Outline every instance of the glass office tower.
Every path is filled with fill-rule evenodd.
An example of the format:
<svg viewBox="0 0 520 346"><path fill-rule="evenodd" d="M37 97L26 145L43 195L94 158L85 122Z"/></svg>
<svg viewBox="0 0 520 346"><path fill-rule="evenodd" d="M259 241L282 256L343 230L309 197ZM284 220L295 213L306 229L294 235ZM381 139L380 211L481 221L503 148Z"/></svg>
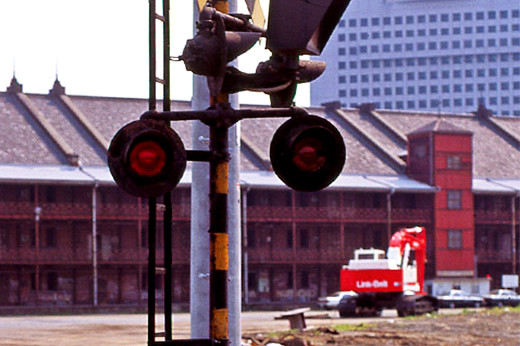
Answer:
<svg viewBox="0 0 520 346"><path fill-rule="evenodd" d="M327 69L323 76L311 84L311 104L316 106L325 102L340 101L343 107L355 107L363 103L374 103L376 108L460 113L473 112L481 101L495 114L520 116L520 0L353 0L321 56L315 59L327 61Z"/></svg>

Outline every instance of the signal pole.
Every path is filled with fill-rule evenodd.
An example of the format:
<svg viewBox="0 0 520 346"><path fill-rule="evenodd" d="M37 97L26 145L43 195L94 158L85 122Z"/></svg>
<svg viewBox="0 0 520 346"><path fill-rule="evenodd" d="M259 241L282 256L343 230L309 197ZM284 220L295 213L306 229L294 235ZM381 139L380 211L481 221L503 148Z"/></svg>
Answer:
<svg viewBox="0 0 520 346"><path fill-rule="evenodd" d="M209 231L210 237L210 339L217 340L229 344L229 318L228 299L229 254L228 211L229 173L229 141L228 126L213 124L210 128L210 152L212 156L210 163L210 227ZM229 107L229 99L228 94L219 93L216 97L210 95L210 106L218 107ZM225 14L229 13L229 0L215 0L211 2L215 9Z"/></svg>
<svg viewBox="0 0 520 346"><path fill-rule="evenodd" d="M197 121L194 125L192 139L196 150L208 149L204 139L210 138L210 150L214 153L220 150L226 159L211 167L210 178L208 176L206 163L195 162L192 174L192 218L191 235L192 239L190 305L192 338L207 338L206 330L210 330L212 339L213 333L223 328L216 325L227 324L226 330L233 344L240 344L241 336L240 316L241 312L241 249L239 201L239 161L240 157L238 125L218 131L211 130L209 136L207 126ZM226 93L210 98L204 77L194 76L192 109L204 109L211 105L232 103L232 108L238 108L238 96L229 98ZM220 285L215 283L214 274L216 269L213 262L214 254L211 252L210 258L205 255L216 249L221 249L218 256L223 258L222 263L229 263L226 269L229 280L229 289L226 293ZM227 295L226 299L231 308L227 313L229 317L222 318L214 311L213 304L221 300L212 298L210 316L208 322L207 303L208 297L213 297ZM236 12L236 1L216 1L213 6L223 13L228 13L230 8ZM218 228L224 227L226 236L221 232L213 233L216 223ZM194 5L194 23L198 20L198 5ZM216 150L211 144L216 141L220 147L225 140L226 146ZM226 181L215 182L215 176L220 173ZM212 209L211 215L219 215L216 220L205 211ZM210 286L208 286L206 273L210 271ZM217 187L221 190L225 189L224 197L221 192L215 193ZM207 181L211 179L211 187L209 192ZM211 236L206 233L209 228ZM211 201L207 199L210 194ZM227 244L221 248L222 243ZM224 205L226 210L221 210Z"/></svg>
<svg viewBox="0 0 520 346"><path fill-rule="evenodd" d="M242 259L241 253L242 249L241 240L240 189L240 124L239 122L228 128L228 149L230 161L228 167L228 178L229 184L227 210L228 208L227 223L227 230L229 235L228 256L229 260L228 277L228 305L229 315L228 328L229 338L231 345L240 345L242 337L241 322L242 300L242 293L241 289L242 279L241 265ZM239 109L239 98L238 94L232 94L228 96L228 101L232 109ZM237 8L237 0L229 0L229 12L234 13L238 13ZM237 65L235 60L231 65Z"/></svg>

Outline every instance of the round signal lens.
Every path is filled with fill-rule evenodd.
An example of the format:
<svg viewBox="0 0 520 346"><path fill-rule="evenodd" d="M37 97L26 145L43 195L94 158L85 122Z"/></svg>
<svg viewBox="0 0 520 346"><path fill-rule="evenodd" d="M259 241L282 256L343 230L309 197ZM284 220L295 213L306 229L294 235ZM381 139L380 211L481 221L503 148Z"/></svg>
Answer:
<svg viewBox="0 0 520 346"><path fill-rule="evenodd" d="M136 144L132 149L129 155L129 161L131 169L139 176L148 177L153 177L160 173L166 164L166 154L163 148L155 141L148 140Z"/></svg>
<svg viewBox="0 0 520 346"><path fill-rule="evenodd" d="M294 154L292 161L300 170L308 172L313 172L317 171L323 167L326 161L326 157L321 154L322 150L322 143L318 140L314 138L306 138L294 144L293 154Z"/></svg>

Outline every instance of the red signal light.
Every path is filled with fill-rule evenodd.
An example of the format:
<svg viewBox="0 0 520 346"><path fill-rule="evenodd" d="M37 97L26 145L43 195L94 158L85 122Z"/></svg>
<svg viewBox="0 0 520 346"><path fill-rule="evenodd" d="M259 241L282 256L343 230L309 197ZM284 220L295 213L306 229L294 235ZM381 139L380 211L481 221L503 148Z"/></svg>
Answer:
<svg viewBox="0 0 520 346"><path fill-rule="evenodd" d="M186 167L186 154L183 143L177 133L169 126L163 122L152 120L137 120L126 125L118 131L112 140L108 152L108 165L116 183L125 191L135 196L142 197L157 197L171 190L180 182Z"/></svg>
<svg viewBox="0 0 520 346"><path fill-rule="evenodd" d="M166 154L163 148L156 141L148 140L137 144L130 150L129 157L129 163L134 172L141 176L148 177L152 177L160 173L166 164Z"/></svg>
<svg viewBox="0 0 520 346"><path fill-rule="evenodd" d="M272 167L277 176L288 186L299 191L318 191L330 185L338 176L341 172L345 163L346 153L345 145L342 136L330 122L323 118L311 115L290 118L275 133L271 142L270 153Z"/></svg>
<svg viewBox="0 0 520 346"><path fill-rule="evenodd" d="M314 138L306 138L294 144L293 157L292 161L300 170L308 172L313 172L318 170L323 167L326 161L326 157L323 155L322 151L323 147L321 142Z"/></svg>

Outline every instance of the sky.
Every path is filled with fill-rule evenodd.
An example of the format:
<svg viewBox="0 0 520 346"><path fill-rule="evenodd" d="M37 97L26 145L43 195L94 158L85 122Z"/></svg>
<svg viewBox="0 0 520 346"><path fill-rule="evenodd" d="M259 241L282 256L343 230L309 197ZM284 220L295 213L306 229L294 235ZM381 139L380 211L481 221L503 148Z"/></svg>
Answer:
<svg viewBox="0 0 520 346"><path fill-rule="evenodd" d="M5 91L14 74L26 93L48 94L57 76L69 95L100 96L140 98L148 98L148 0L0 0L0 91ZM171 56L180 56L187 40L193 37L193 0L171 0ZM171 99L176 100L190 100L192 92L192 73L185 70L183 62L171 62ZM265 48L265 39L239 58L239 67L242 71L252 73L259 62L267 60L271 54ZM269 97L262 93L239 93L240 103L269 104ZM309 85L300 85L295 101L298 106L309 106ZM238 0L239 12L246 13L244 0ZM262 1L262 6L268 6L268 1ZM266 17L268 9L263 7Z"/></svg>

